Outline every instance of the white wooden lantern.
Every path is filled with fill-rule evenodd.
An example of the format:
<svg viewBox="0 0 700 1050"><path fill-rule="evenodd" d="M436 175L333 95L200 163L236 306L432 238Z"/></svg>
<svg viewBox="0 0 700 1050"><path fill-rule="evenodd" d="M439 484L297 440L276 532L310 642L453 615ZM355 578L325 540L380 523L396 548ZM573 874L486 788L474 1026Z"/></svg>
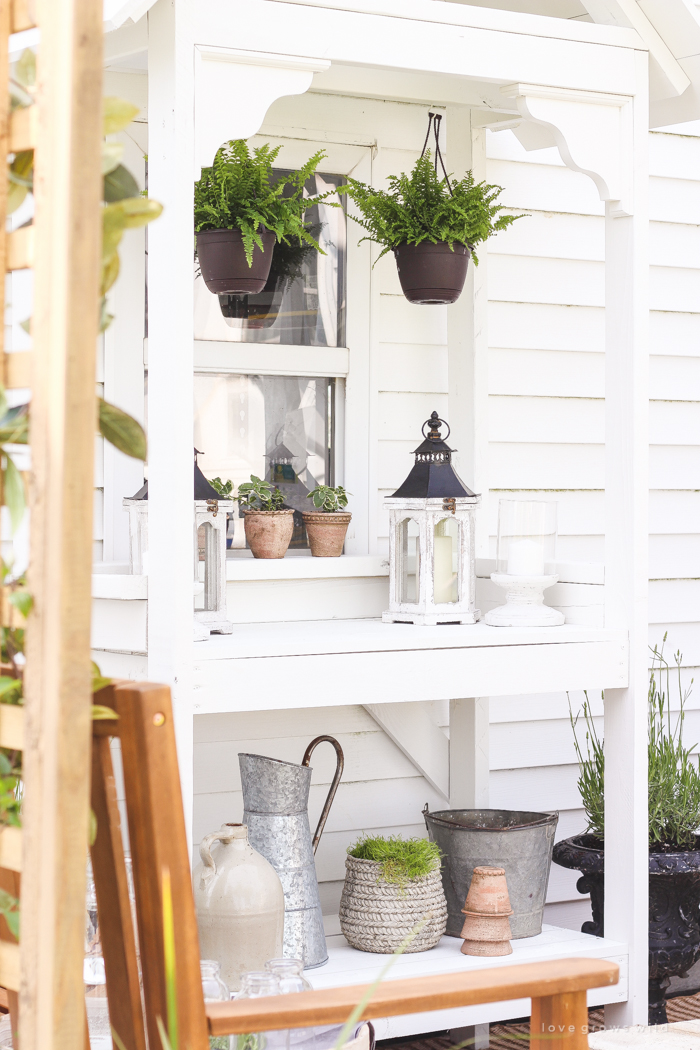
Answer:
<svg viewBox="0 0 700 1050"><path fill-rule="evenodd" d="M205 477L197 464L195 451L194 476L193 592L196 604L203 607L194 609L194 637L196 641L208 639L210 633L231 634L234 625L227 619L226 598L226 547L227 513L233 509L233 501L221 499ZM148 481L132 498L123 498L123 505L129 514L130 552L130 573L138 575L149 575ZM204 580L200 581L199 531L201 527L204 538L203 552Z"/></svg>
<svg viewBox="0 0 700 1050"><path fill-rule="evenodd" d="M383 615L383 621L433 625L444 623L472 624L478 621L480 613L475 606L475 511L481 497L471 492L458 477L451 464L452 450L441 437L440 428L443 422L434 411L423 427L424 441L415 451L415 464L405 481L387 501L390 519L390 608ZM429 426L429 433L425 436L425 426Z"/></svg>

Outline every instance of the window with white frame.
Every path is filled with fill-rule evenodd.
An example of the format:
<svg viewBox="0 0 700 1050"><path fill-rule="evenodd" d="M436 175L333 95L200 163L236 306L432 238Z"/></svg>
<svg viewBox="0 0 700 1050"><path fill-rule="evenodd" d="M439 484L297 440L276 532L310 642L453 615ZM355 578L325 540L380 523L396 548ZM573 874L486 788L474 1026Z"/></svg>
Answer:
<svg viewBox="0 0 700 1050"><path fill-rule="evenodd" d="M195 445L203 454L199 462L206 476L232 480L236 488L253 474L271 482L283 492L286 506L295 509L295 526L290 550L308 548L301 512L312 507L306 496L317 484L336 484L336 403L343 390L333 374L323 375L325 353L345 345L346 221L342 208L323 203L308 210L307 220L324 253L276 245L269 282L259 295L217 296L207 290L200 276L195 278L195 414ZM309 194L330 193L329 202L342 203L336 188L345 180L341 175L319 173L306 184ZM229 523L227 546L233 551L246 548L243 521L235 512ZM308 376L310 358L314 374Z"/></svg>

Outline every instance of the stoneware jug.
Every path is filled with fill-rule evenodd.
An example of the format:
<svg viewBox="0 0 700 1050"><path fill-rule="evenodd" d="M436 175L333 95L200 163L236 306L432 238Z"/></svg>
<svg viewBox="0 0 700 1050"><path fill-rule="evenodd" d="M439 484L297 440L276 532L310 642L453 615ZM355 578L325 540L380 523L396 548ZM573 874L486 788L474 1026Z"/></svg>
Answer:
<svg viewBox="0 0 700 1050"><path fill-rule="evenodd" d="M201 958L219 961L223 980L233 990L239 990L241 973L264 970L265 961L282 955L284 922L284 895L281 881L271 864L249 844L245 824L223 824L220 830L206 836L200 844L201 862L193 872L194 894L198 923Z"/></svg>
<svg viewBox="0 0 700 1050"><path fill-rule="evenodd" d="M305 969L322 965L328 960L314 857L343 769L343 752L337 740L328 736L314 738L307 748L301 765L258 755L240 753L239 757L244 807L243 819L248 827L251 844L271 863L282 881L285 899L284 957L303 959ZM331 743L336 751L337 767L316 831L312 840L308 815L308 802L312 771L309 764L313 749L323 741Z"/></svg>

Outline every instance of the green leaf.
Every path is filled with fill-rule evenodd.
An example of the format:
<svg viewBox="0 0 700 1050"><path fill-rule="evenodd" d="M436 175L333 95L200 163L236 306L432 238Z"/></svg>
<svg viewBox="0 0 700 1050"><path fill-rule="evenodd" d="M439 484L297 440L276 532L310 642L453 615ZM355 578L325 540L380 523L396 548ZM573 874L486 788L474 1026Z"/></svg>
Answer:
<svg viewBox="0 0 700 1050"><path fill-rule="evenodd" d="M26 505L25 500L24 484L20 473L10 455L6 451L5 456L4 483L4 501L9 510L13 533L17 529L23 518Z"/></svg>
<svg viewBox="0 0 700 1050"><path fill-rule="evenodd" d="M117 713L109 707L102 705L92 705L92 721L109 720L115 720L119 717ZM101 679L100 681L104 684L108 684L112 679Z"/></svg>
<svg viewBox="0 0 700 1050"><path fill-rule="evenodd" d="M141 460L145 460L147 455L147 444L145 432L139 423L125 412L98 397L99 413L99 431L105 439L126 455Z"/></svg>
<svg viewBox="0 0 700 1050"><path fill-rule="evenodd" d="M123 144L118 142L103 142L101 159L102 163L102 175L105 176L114 171L121 162L124 150Z"/></svg>
<svg viewBox="0 0 700 1050"><path fill-rule="evenodd" d="M139 108L126 100L115 97L104 97L103 102L103 135L110 135L121 131L129 125L139 112Z"/></svg>
<svg viewBox="0 0 700 1050"><path fill-rule="evenodd" d="M0 890L0 912L4 917L8 927L16 939L19 940L19 924L20 920L19 903L19 899L4 890Z"/></svg>
<svg viewBox="0 0 700 1050"><path fill-rule="evenodd" d="M157 201L139 196L124 198L117 206L123 209L126 228L136 228L146 225L160 216L164 207Z"/></svg>
<svg viewBox="0 0 700 1050"><path fill-rule="evenodd" d="M17 608L22 615L27 618L33 607L33 597L27 590L16 590L11 592L9 599L10 604Z"/></svg>
<svg viewBox="0 0 700 1050"><path fill-rule="evenodd" d="M123 164L117 164L103 179L103 198L105 202L113 203L128 198L138 196L140 192L138 185L134 177Z"/></svg>
<svg viewBox="0 0 700 1050"><path fill-rule="evenodd" d="M95 692L107 685L111 684L112 679L110 678L103 677L99 667L95 661L91 661L92 683L92 692ZM113 717L117 717L115 714Z"/></svg>
<svg viewBox="0 0 700 1050"><path fill-rule="evenodd" d="M31 317L30 317L19 323L19 327L28 335L31 335Z"/></svg>
<svg viewBox="0 0 700 1050"><path fill-rule="evenodd" d="M91 806L89 816L88 844L91 848L95 844L98 828L96 815Z"/></svg>
<svg viewBox="0 0 700 1050"><path fill-rule="evenodd" d="M5 703L12 703L21 697L22 691L22 680L7 676L0 676L0 702Z"/></svg>
<svg viewBox="0 0 700 1050"><path fill-rule="evenodd" d="M30 48L26 48L23 52L14 69L14 77L24 88L33 88L36 82L36 55Z"/></svg>

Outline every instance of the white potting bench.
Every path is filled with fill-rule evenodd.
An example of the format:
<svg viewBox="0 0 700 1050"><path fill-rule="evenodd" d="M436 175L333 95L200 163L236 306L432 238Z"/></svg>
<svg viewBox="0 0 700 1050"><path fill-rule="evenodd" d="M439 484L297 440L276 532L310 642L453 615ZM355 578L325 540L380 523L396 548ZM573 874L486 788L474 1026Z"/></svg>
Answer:
<svg viewBox="0 0 700 1050"><path fill-rule="evenodd" d="M513 961L591 954L621 961L621 984L590 1001L613 1003L612 1023L646 1023L647 969L646 695L647 691L647 364L648 282L647 149L650 47L657 84L661 76L667 98L682 94L690 80L638 8L637 28L586 23L429 0L158 0L145 19L107 36L107 60L147 51L149 79L149 194L164 203L164 217L149 229L148 401L150 576L95 575L94 643L104 670L168 682L173 688L186 808L191 808L194 714L315 705L307 681L326 675L335 687L317 698L319 705L364 703L456 807L488 804L488 696L605 688L606 806L606 940L548 927L540 937L515 942ZM381 624L387 563L374 552L372 397L349 400L345 421L345 484L354 494L354 537L338 563L291 557L279 562L229 561L229 617L235 621L233 635L192 642L192 421L194 360L218 349L192 346L192 182L225 139L255 135L276 99L305 92L312 85L317 94L430 103L447 109L449 169L484 171L484 128L514 128L527 149L556 144L566 165L591 177L606 207L606 568L566 566L547 600L568 612L564 627L521 630L475 626L426 628ZM488 491L485 454L486 274L481 266L448 316L449 410L459 470L476 492ZM368 248L350 273L348 334L354 382L368 386L372 337ZM337 604L309 606L308 621L261 623L251 610L281 584L304 607L304 584L328 580L348 599L343 620ZM315 987L355 982L377 968L377 958L356 952L332 935L330 964L310 974ZM513 1017L513 1004L497 1004L446 1017L394 1019L381 1036ZM461 957L458 942L447 938L434 952L403 957L394 976L502 963ZM345 348L329 351L321 364L309 348L306 374L348 376L349 354ZM450 739L428 725L420 701L450 699ZM481 609L495 601L485 561L479 567ZM286 687L278 694L255 686L270 669ZM366 595L359 611L344 583L360 582Z"/></svg>

